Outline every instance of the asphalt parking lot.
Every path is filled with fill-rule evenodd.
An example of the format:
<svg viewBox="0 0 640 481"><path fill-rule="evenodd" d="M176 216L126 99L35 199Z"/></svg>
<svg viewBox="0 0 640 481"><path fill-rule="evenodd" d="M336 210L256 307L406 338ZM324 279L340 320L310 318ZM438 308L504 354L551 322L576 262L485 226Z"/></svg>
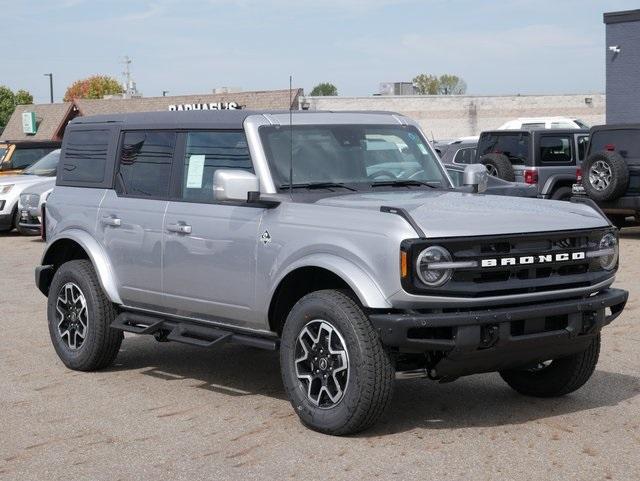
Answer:
<svg viewBox="0 0 640 481"><path fill-rule="evenodd" d="M568 397L550 400L530 399L515 394L494 374L476 376L441 385L428 381L398 381L395 400L388 418L373 429L355 437L337 438L314 433L301 426L284 395L279 373L277 353L233 345L210 350L170 343L161 344L149 337L126 337L114 368L96 373L72 372L62 365L50 344L45 315L45 299L33 284L33 270L44 246L38 239L5 234L0 237L0 479L14 480L75 479L100 480L135 479L420 479L640 480L640 324L637 317L640 304L640 229L629 229L621 235L621 267L616 285L632 291L626 312L603 334L603 349L597 371L585 387Z"/></svg>

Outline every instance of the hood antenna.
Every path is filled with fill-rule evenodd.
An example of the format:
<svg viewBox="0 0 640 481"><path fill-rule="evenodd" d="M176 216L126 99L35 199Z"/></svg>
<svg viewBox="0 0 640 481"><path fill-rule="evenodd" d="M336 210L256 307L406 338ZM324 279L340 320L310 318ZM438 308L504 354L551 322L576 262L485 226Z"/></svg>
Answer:
<svg viewBox="0 0 640 481"><path fill-rule="evenodd" d="M292 120L293 102L292 79L292 74L289 77L289 115L290 145L290 149L289 182L289 193L292 200L293 198L293 135Z"/></svg>

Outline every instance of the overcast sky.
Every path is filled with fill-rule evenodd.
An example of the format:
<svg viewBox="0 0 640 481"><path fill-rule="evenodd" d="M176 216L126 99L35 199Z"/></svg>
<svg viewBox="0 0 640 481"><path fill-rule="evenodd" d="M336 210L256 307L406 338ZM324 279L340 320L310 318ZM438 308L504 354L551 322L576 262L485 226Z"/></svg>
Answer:
<svg viewBox="0 0 640 481"><path fill-rule="evenodd" d="M638 8L637 0L513 0L509 1L465 0L226 0L58 0L0 0L2 23L0 30L0 83L14 89L25 88L33 92L36 102L48 102L48 79L42 75L53 71L55 98L59 101L70 82L94 74L107 74L122 78L124 54L133 58L132 73L140 91L146 96L160 96L163 89L173 94L209 93L213 87L233 86L248 90L287 88L289 74L294 75L294 84L309 92L316 83L328 80L336 85L341 95L369 95L377 91L380 81L409 81L418 73L454 73L466 79L469 94L560 93L603 92L605 47L602 12Z"/></svg>

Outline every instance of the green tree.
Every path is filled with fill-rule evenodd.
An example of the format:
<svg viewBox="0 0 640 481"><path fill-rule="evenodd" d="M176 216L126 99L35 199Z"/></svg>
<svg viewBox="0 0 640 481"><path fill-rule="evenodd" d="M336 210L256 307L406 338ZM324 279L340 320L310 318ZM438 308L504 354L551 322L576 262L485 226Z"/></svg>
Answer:
<svg viewBox="0 0 640 481"><path fill-rule="evenodd" d="M466 93L467 86L465 81L461 78L455 75L449 74L444 74L439 77L431 74L420 74L413 79L413 83L418 93L422 95L458 95Z"/></svg>
<svg viewBox="0 0 640 481"><path fill-rule="evenodd" d="M18 90L15 94L12 90L5 86L0 86L0 129L3 129L6 125L15 109L16 105L29 104L33 103L33 97L27 90Z"/></svg>
<svg viewBox="0 0 640 481"><path fill-rule="evenodd" d="M462 79L455 75L447 74L442 74L438 80L439 84L438 93L444 95L460 95L466 93L467 87L466 82Z"/></svg>
<svg viewBox="0 0 640 481"><path fill-rule="evenodd" d="M338 90L336 86L331 83L327 82L323 82L315 86L312 90L310 94L312 96L338 96Z"/></svg>
<svg viewBox="0 0 640 481"><path fill-rule="evenodd" d="M64 101L71 101L74 99L100 99L107 95L120 94L124 92L123 87L118 80L112 77L104 75L95 75L84 79L78 80L68 87L64 96Z"/></svg>
<svg viewBox="0 0 640 481"><path fill-rule="evenodd" d="M435 95L439 93L439 82L437 77L433 75L429 74L420 74L413 79L413 83L417 91L421 95Z"/></svg>
<svg viewBox="0 0 640 481"><path fill-rule="evenodd" d="M15 93L15 100L17 105L28 105L33 103L33 97L31 93L25 90L21 89Z"/></svg>

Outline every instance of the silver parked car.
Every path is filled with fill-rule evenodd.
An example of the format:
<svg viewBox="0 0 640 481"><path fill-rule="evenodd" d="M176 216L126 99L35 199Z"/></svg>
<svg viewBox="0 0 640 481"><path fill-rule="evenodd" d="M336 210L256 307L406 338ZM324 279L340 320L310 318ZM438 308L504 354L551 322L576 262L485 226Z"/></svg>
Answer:
<svg viewBox="0 0 640 481"><path fill-rule="evenodd" d="M48 297L47 312L51 341L62 362L71 369L87 371L109 367L117 356L125 331L211 348L227 341L279 351L283 385L296 413L307 427L332 435L359 432L376 422L390 404L395 378L426 377L444 382L474 373L497 371L513 389L528 396L560 396L576 390L590 378L598 359L601 329L620 315L629 293L612 287L618 264L617 230L598 211L584 204L476 194L486 189L487 169L473 164L464 170L462 186L456 189L416 122L395 113L257 112L239 110L167 112L75 118L66 129L57 183L45 210L47 246L35 276L38 287Z"/></svg>

